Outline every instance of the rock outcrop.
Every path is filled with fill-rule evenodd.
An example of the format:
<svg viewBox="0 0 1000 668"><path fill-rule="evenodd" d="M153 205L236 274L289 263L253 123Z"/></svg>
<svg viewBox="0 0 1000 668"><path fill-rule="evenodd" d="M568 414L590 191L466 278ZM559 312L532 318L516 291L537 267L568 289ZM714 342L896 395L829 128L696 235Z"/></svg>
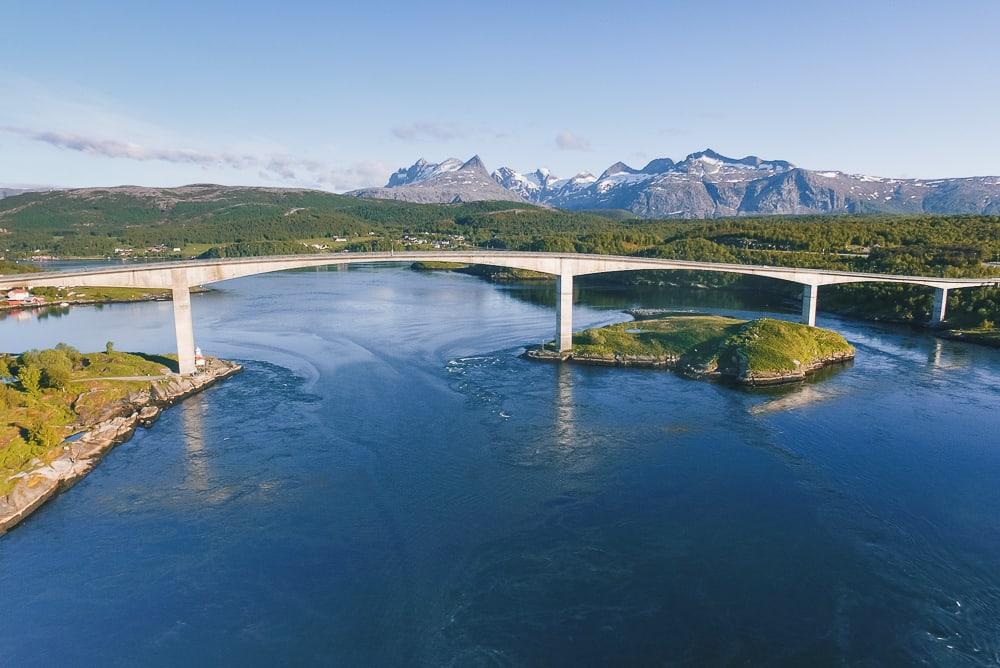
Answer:
<svg viewBox="0 0 1000 668"><path fill-rule="evenodd" d="M91 471L109 450L130 438L138 426L150 426L164 408L242 370L241 365L209 357L204 371L192 377L175 376L166 380L153 382L149 389L133 393L107 410L77 439L62 443L62 452L47 462L37 461L36 467L13 476L17 481L12 491L0 499L0 535L16 525L58 492L67 488Z"/></svg>

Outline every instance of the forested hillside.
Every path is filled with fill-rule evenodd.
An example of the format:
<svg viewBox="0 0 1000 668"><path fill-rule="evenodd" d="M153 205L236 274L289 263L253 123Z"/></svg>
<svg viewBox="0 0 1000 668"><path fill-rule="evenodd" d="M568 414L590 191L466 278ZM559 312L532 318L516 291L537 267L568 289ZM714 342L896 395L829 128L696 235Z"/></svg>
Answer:
<svg viewBox="0 0 1000 668"><path fill-rule="evenodd" d="M984 276L1000 274L1000 268L987 263L1000 261L1000 217L973 215L937 216L820 216L739 218L704 221L623 219L619 216L569 212L512 202L424 204L354 198L319 191L194 185L170 189L127 187L24 194L0 200L0 248L7 260L34 256L143 257L237 256L304 252L475 247L652 256L687 259L943 276ZM917 287L860 284L823 289L823 305L864 315L895 320L924 320L930 311L931 291ZM644 272L601 279L747 287L794 294L794 286L721 274L673 272ZM949 309L952 319L973 324L1000 320L1000 290L981 289L952 292Z"/></svg>

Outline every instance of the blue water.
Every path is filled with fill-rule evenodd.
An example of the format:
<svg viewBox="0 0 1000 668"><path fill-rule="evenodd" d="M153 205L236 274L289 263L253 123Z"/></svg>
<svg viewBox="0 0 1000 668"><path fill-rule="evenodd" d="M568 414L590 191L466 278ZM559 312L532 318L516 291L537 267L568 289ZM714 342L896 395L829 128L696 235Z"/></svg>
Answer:
<svg viewBox="0 0 1000 668"><path fill-rule="evenodd" d="M658 371L550 365L519 359L520 346L551 337L555 321L549 288L495 285L467 276L362 266L348 271L293 272L239 279L193 299L198 344L208 353L245 360L246 372L165 412L157 423L111 453L94 472L0 540L0 593L8 611L0 628L0 663L7 665L394 665L998 665L1000 649L1000 352L905 329L820 317L858 346L857 362L797 387L753 392ZM173 345L169 303L73 308L0 321L0 349L17 350L63 342L98 350L111 338L121 350L167 351ZM577 295L576 327L621 320L625 306L710 307L721 312L749 313L747 299L705 294L584 289Z"/></svg>

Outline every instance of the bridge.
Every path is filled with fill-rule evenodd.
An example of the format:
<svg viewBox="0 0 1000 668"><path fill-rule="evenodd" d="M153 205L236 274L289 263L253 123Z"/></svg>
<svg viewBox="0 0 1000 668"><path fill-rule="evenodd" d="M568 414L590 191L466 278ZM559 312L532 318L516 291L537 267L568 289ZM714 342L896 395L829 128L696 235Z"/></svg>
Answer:
<svg viewBox="0 0 1000 668"><path fill-rule="evenodd" d="M442 251L438 252L412 252L336 253L133 264L128 266L0 276L0 291L27 285L33 287L118 287L171 289L173 299L173 309L180 374L194 374L194 340L189 288L256 274L311 267L365 263L409 263L419 261L436 261L493 266L533 271L553 275L557 282L556 339L560 351L568 351L572 345L573 280L575 276L613 272L652 270L708 271L765 277L803 285L802 322L815 326L819 286L851 283L874 282L927 286L935 290L932 322L939 323L945 320L948 291L953 289L1000 285L1000 278L969 279L892 275L797 268L688 261L651 258L562 253L494 251Z"/></svg>

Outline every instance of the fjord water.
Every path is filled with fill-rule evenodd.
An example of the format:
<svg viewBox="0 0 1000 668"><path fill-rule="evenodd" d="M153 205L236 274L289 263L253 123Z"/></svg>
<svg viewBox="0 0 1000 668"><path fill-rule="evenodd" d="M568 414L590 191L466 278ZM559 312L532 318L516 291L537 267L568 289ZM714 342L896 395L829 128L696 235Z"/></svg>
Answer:
<svg viewBox="0 0 1000 668"><path fill-rule="evenodd" d="M193 299L197 342L208 353L245 361L246 372L165 412L157 423L111 453L93 473L0 540L0 590L8 612L0 629L1 660L9 665L194 665L217 664L455 665L736 664L997 665L1000 648L1000 351L935 339L914 330L822 317L819 324L841 331L859 349L856 362L800 386L755 392L655 371L542 364L519 359L520 346L551 337L554 321L551 287L495 285L467 276L382 267L293 272L239 279ZM173 346L169 303L83 307L0 321L0 349L17 350L65 341L90 351L112 339L120 350L167 351ZM576 328L620 319L622 306L683 306L746 314L740 298L722 293L583 289L577 294Z"/></svg>

